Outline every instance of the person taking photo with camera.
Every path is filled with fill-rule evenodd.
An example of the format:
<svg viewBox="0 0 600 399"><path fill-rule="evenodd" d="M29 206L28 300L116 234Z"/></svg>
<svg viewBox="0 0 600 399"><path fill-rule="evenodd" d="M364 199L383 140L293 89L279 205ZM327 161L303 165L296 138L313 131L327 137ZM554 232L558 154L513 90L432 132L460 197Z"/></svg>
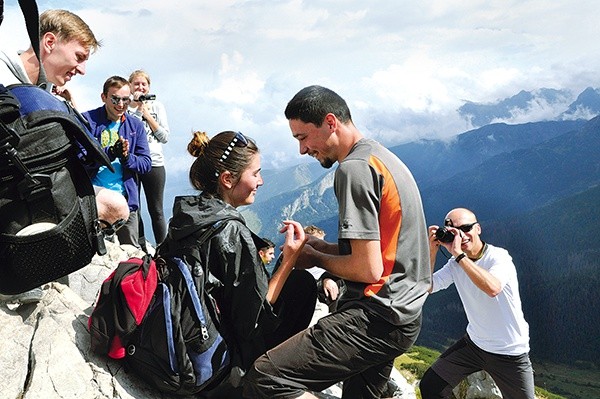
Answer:
<svg viewBox="0 0 600 399"><path fill-rule="evenodd" d="M450 398L454 387L470 374L483 370L490 374L505 398L518 399L534 399L534 381L532 364L529 358L529 327L522 310L516 269L511 257L505 249L493 246L480 239L482 228L473 212L464 208L456 208L449 212L442 227L434 225L428 228L432 277L431 293L442 290L454 284L462 301L468 321L466 333L462 338L444 352L425 373L420 383L422 399ZM441 269L433 273L436 258L440 245L444 247L452 256Z"/></svg>
<svg viewBox="0 0 600 399"><path fill-rule="evenodd" d="M146 199L146 204L151 220L155 246L160 244L167 235L167 226L164 214L164 194L166 178L165 162L163 152L163 144L167 143L170 133L166 111L164 105L156 99L156 95L150 93L151 80L148 73L141 69L133 71L129 78L132 94L132 100L129 106L128 113L143 121L152 162L150 173L140 175L139 189L143 188ZM139 241L144 251L146 241L143 223L140 212L138 212L139 226Z"/></svg>

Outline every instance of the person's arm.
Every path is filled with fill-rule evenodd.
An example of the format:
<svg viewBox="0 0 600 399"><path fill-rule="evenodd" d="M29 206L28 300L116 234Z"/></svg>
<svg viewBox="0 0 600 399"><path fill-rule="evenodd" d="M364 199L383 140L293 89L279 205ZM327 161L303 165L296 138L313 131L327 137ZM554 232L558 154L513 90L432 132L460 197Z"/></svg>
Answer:
<svg viewBox="0 0 600 399"><path fill-rule="evenodd" d="M135 101L136 107L136 114L140 116L148 125L152 133L160 143L167 143L169 135L169 130L166 111L161 102L153 102L151 103ZM152 115L152 107L156 115L156 118Z"/></svg>
<svg viewBox="0 0 600 399"><path fill-rule="evenodd" d="M381 205L381 197L380 184L382 180L375 181L384 178L367 162L360 159L343 161L338 167L335 174L334 190L338 202L339 220L351 220L351 228L344 228L340 237L343 241L337 241L344 247L328 245L324 241L313 244L312 239L301 254L304 259L300 262L303 269L316 265L345 280L369 284L379 282L383 273L383 264L380 237L379 212Z"/></svg>
<svg viewBox="0 0 600 399"><path fill-rule="evenodd" d="M346 280L371 284L378 282L382 275L383 271L383 263L381 253L380 242L376 240L363 240L353 239L349 240L351 247L351 254L347 255L342 255L331 253L321 251L311 245L306 245L296 265L297 268L306 268L314 266L319 266L331 273ZM325 245L320 248L326 249L330 249L334 247Z"/></svg>
<svg viewBox="0 0 600 399"><path fill-rule="evenodd" d="M430 263L431 275L433 276L435 265L436 258L440 243L436 238L435 233L440 226L433 225L428 228L429 245L430 251ZM433 288L434 280L435 279L431 278L431 284L428 292L432 294Z"/></svg>
<svg viewBox="0 0 600 399"><path fill-rule="evenodd" d="M464 257L459 263L459 264L475 285L481 290L491 297L496 297L502 290L501 282L495 277L484 269L478 266L468 257Z"/></svg>
<svg viewBox="0 0 600 399"><path fill-rule="evenodd" d="M339 249L337 243L331 243L319 238L312 235L307 235L306 245L309 245L318 251L321 252L334 255L339 254Z"/></svg>
<svg viewBox="0 0 600 399"><path fill-rule="evenodd" d="M284 225L280 232L285 233L285 241L283 247L283 259L281 264L273 275L269 281L266 299L270 304L274 304L278 298L284 285L292 270L301 251L305 244L306 238L303 228L298 222L292 221L283 221Z"/></svg>
<svg viewBox="0 0 600 399"><path fill-rule="evenodd" d="M168 124L167 114L163 104L159 102L154 102L153 107L156 114L156 119L153 118L152 114L148 112L149 116L156 124L156 128L149 123L149 125L153 132L153 134L160 143L164 144L168 142L170 132ZM149 121L151 121L145 115L143 116Z"/></svg>

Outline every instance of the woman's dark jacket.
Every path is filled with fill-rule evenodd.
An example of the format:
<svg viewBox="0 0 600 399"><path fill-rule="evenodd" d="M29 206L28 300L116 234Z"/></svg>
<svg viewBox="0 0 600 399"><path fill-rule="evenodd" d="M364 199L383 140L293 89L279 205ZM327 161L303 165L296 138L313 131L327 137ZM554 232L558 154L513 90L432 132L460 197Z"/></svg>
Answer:
<svg viewBox="0 0 600 399"><path fill-rule="evenodd" d="M169 255L177 256L177 247L193 246L199 236L218 221L226 219L224 227L209 241L209 285L214 287L212 291L222 317L223 333L229 346L234 348L233 366L242 369L242 374L252 364L255 359L266 351L264 335L274 330L277 325L277 318L266 298L268 287L268 274L259 256L257 248L264 246L264 242L247 227L243 218L237 210L222 200L213 197L198 195L200 196L180 196L175 198L172 218L169 224L168 236L164 246L169 248Z"/></svg>

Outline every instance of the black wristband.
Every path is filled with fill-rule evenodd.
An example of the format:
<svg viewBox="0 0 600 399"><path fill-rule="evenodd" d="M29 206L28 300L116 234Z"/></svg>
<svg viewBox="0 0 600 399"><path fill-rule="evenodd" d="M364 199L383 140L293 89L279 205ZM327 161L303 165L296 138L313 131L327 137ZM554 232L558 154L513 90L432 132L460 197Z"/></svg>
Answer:
<svg viewBox="0 0 600 399"><path fill-rule="evenodd" d="M464 258L467 256L466 253L462 252L464 253L462 253L455 258L455 261L458 263Z"/></svg>

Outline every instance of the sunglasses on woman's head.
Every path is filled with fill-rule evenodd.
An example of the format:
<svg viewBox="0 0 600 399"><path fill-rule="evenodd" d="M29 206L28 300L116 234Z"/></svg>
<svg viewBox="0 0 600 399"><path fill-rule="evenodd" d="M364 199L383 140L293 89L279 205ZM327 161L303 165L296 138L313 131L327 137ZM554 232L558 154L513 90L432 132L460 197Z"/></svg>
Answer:
<svg viewBox="0 0 600 399"><path fill-rule="evenodd" d="M244 147L248 146L248 141L246 137L240 132L237 132L236 134L224 152L220 159L220 162L224 162L228 157L235 146Z"/></svg>
<svg viewBox="0 0 600 399"><path fill-rule="evenodd" d="M242 147L246 147L248 144L248 140L242 133L238 131L225 150L222 156L220 157L219 162L223 163L229 156L235 146ZM218 177L220 172L216 171L214 176Z"/></svg>

